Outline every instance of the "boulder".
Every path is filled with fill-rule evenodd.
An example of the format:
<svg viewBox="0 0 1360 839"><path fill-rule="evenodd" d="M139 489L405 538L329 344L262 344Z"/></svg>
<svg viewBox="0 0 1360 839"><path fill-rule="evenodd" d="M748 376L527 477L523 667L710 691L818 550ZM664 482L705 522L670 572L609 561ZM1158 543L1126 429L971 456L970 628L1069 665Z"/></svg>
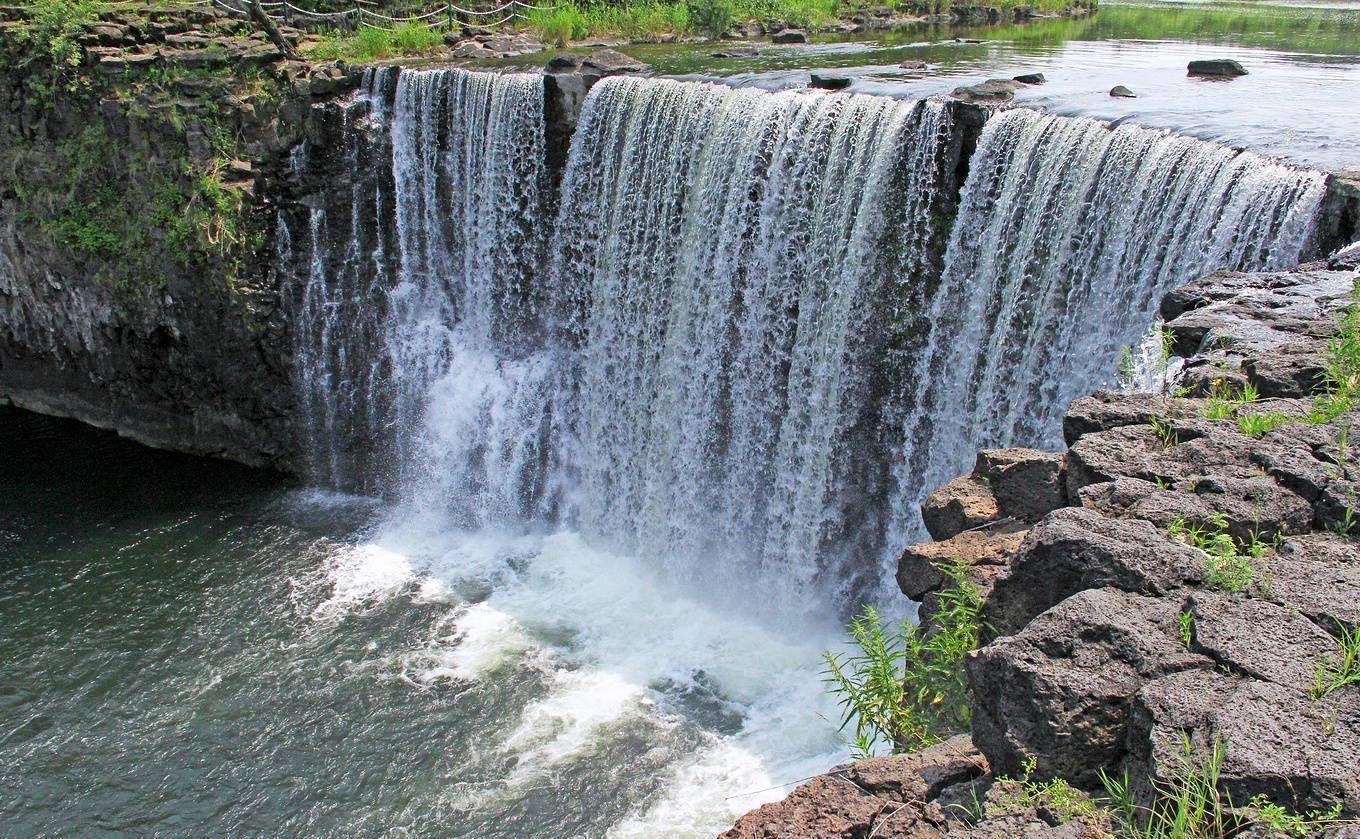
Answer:
<svg viewBox="0 0 1360 839"><path fill-rule="evenodd" d="M902 62L898 65L900 69L903 69L917 71L923 71L929 68L926 62L918 60L907 60Z"/></svg>
<svg viewBox="0 0 1360 839"><path fill-rule="evenodd" d="M1070 446L1067 457L1066 493L1069 498L1078 498L1082 488L1095 484L1108 482L1125 476L1149 481L1162 476L1153 469L1153 456L1163 451L1164 443L1155 428L1149 423L1140 425L1121 425L1110 430L1086 434Z"/></svg>
<svg viewBox="0 0 1360 839"><path fill-rule="evenodd" d="M1166 595L1203 580L1203 556L1198 551L1175 540L1145 521L1107 518L1089 509L1068 508L1052 513L1030 531L1005 572L995 582L985 610L986 621L998 636L1017 632L1038 615L1071 596L1086 589L1107 588L1154 596Z"/></svg>
<svg viewBox="0 0 1360 839"><path fill-rule="evenodd" d="M1196 416L1201 403L1189 400L1149 394L1127 394L1111 391L1098 391L1092 394L1078 398L1069 407L1063 419L1063 432L1066 443L1072 446L1083 435L1129 425L1148 425L1153 418L1170 418Z"/></svg>
<svg viewBox="0 0 1360 839"><path fill-rule="evenodd" d="M1117 98L1137 98L1137 94L1136 94L1124 85L1117 85L1110 90L1110 96Z"/></svg>
<svg viewBox="0 0 1360 839"><path fill-rule="evenodd" d="M1067 599L1035 618L1016 635L997 639L969 657L966 676L973 694L973 739L996 773L1016 776L1027 758L1033 758L1040 777L1062 777L1084 788L1099 788L1099 771L1115 771L1125 752L1130 702L1147 681L1176 671L1213 665L1211 660L1187 650L1180 639L1178 625L1179 604L1173 599L1148 597L1107 588L1084 591Z"/></svg>
<svg viewBox="0 0 1360 839"><path fill-rule="evenodd" d="M1192 649L1207 656L1235 673L1278 684L1288 689L1305 693L1312 687L1318 662L1338 651L1337 642L1306 616L1279 605L1259 599L1207 591L1197 591L1189 598L1188 607L1193 618L1194 638Z"/></svg>
<svg viewBox="0 0 1360 839"><path fill-rule="evenodd" d="M1237 61L1228 59L1210 59L1208 60L1194 60L1188 63L1188 75L1197 76L1223 78L1229 78L1247 75L1248 71Z"/></svg>
<svg viewBox="0 0 1360 839"><path fill-rule="evenodd" d="M774 33L771 37L771 41L776 44L802 44L807 42L807 34L801 30L793 29L785 29Z"/></svg>
<svg viewBox="0 0 1360 839"><path fill-rule="evenodd" d="M1032 523L1067 503L1064 485L1065 458L1063 454L1023 448L983 450L977 456L973 473L988 484L997 503L1000 515Z"/></svg>
<svg viewBox="0 0 1360 839"><path fill-rule="evenodd" d="M647 65L617 50L606 48L594 51L584 58L581 65L583 71L595 71L603 75L609 75L623 73L636 73L643 72L649 69Z"/></svg>
<svg viewBox="0 0 1360 839"><path fill-rule="evenodd" d="M758 55L758 50L753 47L732 47L711 53L712 57L725 58L754 57Z"/></svg>
<svg viewBox="0 0 1360 839"><path fill-rule="evenodd" d="M869 836L903 839L934 839L945 836L949 826L949 815L937 805L926 806L948 788L967 783L986 773L986 763L964 734L914 753L869 759L822 775L800 786L785 799L761 807L742 816L732 828L721 835L721 839L828 839L835 837L858 839Z"/></svg>
<svg viewBox="0 0 1360 839"><path fill-rule="evenodd" d="M952 91L951 96L966 102L984 104L997 104L1010 101L1020 86L1019 82L1007 79L991 79L975 85L957 87Z"/></svg>
<svg viewBox="0 0 1360 839"><path fill-rule="evenodd" d="M1039 72L1016 75L1012 80L1025 84L1036 85L1045 83L1046 79L1043 73Z"/></svg>
<svg viewBox="0 0 1360 839"><path fill-rule="evenodd" d="M842 837L865 836L882 815L897 806L892 801L869 794L850 781L833 773L817 777L799 787L783 800L762 806L742 816L733 827L720 835L720 839L782 839L796 837Z"/></svg>
<svg viewBox="0 0 1360 839"><path fill-rule="evenodd" d="M919 543L905 549L899 559L896 578L902 592L910 599L919 601L928 594L945 586L951 579L939 569L942 564L958 564L970 570L969 576L972 581L989 592L996 575L1001 573L1023 541L1026 532L1020 524L1000 524L996 527L964 532L944 541Z"/></svg>
<svg viewBox="0 0 1360 839"><path fill-rule="evenodd" d="M986 772L988 764L967 735L958 735L917 752L873 758L850 765L842 774L866 792L898 802L934 800L944 788L977 778Z"/></svg>
<svg viewBox="0 0 1360 839"><path fill-rule="evenodd" d="M1353 631L1360 627L1360 551L1353 540L1333 534L1312 533L1285 537L1270 565L1269 599L1297 611L1325 630L1335 634L1339 623Z"/></svg>
<svg viewBox="0 0 1360 839"><path fill-rule="evenodd" d="M850 86L852 82L850 78L842 76L828 76L813 73L810 77L809 87L820 89L833 90L841 90Z"/></svg>
<svg viewBox="0 0 1360 839"><path fill-rule="evenodd" d="M954 479L928 496L920 509L926 527L931 536L938 541L951 538L964 531L998 520L1000 516L999 506L988 484L970 475Z"/></svg>
<svg viewBox="0 0 1360 839"><path fill-rule="evenodd" d="M1147 802L1151 783L1162 783L1184 769L1188 744L1191 764L1202 764L1217 744L1225 751L1219 786L1234 802L1244 803L1259 793L1297 813L1342 804L1344 817L1360 814L1360 773L1356 769L1355 755L1360 753L1360 691L1338 691L1316 702L1302 692L1277 683L1227 676L1211 670L1188 670L1153 680L1139 692L1130 709L1127 765L1139 798Z"/></svg>

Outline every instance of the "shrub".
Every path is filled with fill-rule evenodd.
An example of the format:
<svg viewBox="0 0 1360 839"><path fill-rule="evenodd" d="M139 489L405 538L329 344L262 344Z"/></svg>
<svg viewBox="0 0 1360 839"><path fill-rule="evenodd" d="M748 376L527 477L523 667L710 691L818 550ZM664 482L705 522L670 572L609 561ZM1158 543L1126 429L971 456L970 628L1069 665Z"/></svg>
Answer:
<svg viewBox="0 0 1360 839"><path fill-rule="evenodd" d="M843 710L842 731L853 724L855 734L848 738L858 757L871 756L879 743L891 742L895 751L911 751L968 728L970 723L967 686L962 667L965 656L977 647L980 638L982 597L976 586L966 579L962 566L940 566L953 582L939 593L940 606L933 620L936 631L930 632L906 620L897 631L886 629L877 611L869 606L847 626L857 650L854 654L825 653L824 680L837 695Z"/></svg>
<svg viewBox="0 0 1360 839"><path fill-rule="evenodd" d="M731 0L686 0L689 23L696 30L713 39L718 39L729 27L735 17L735 10Z"/></svg>
<svg viewBox="0 0 1360 839"><path fill-rule="evenodd" d="M39 89L56 85L80 65L81 51L77 38L81 31L96 20L99 6L95 0L35 0L30 6L28 23L19 36L25 43L44 55L52 64L51 75L45 85L36 76L28 81L31 86Z"/></svg>

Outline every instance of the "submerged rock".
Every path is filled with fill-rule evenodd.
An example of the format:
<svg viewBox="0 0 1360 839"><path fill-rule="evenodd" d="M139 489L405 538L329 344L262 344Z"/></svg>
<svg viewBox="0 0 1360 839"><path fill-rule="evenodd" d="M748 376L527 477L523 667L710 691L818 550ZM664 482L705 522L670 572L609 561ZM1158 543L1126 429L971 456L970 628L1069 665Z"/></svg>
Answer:
<svg viewBox="0 0 1360 839"><path fill-rule="evenodd" d="M1195 60L1188 63L1188 75L1198 76L1229 78L1247 75L1248 71L1237 61L1228 59L1212 59L1208 60Z"/></svg>
<svg viewBox="0 0 1360 839"><path fill-rule="evenodd" d="M734 47L710 53L712 57L723 58L754 57L759 54L757 49L753 47Z"/></svg>

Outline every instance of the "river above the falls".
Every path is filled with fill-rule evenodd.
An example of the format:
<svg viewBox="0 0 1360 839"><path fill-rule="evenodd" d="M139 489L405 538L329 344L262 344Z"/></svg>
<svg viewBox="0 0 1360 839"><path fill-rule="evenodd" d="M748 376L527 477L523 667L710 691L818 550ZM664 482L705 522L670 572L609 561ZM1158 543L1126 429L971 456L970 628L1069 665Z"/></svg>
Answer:
<svg viewBox="0 0 1360 839"><path fill-rule="evenodd" d="M1018 25L992 26L917 25L860 36L817 36L807 45L752 44L759 49L756 57L714 57L714 45L642 45L623 48L661 74L772 89L806 86L810 71L832 71L853 79L849 91L913 98L946 94L959 86L1026 73L1044 73L1046 84L1022 87L1014 102L1054 113L1110 120L1123 119L1330 170L1360 170L1360 146L1353 141L1357 114L1360 110L1360 4L1342 1L1307 3L1205 2L1105 2L1094 17L1045 19ZM1228 57L1241 62L1250 74L1230 81L1187 77L1189 60ZM1113 98L1109 92L1116 84L1131 88L1138 98ZM903 70L903 62L925 62L926 70Z"/></svg>

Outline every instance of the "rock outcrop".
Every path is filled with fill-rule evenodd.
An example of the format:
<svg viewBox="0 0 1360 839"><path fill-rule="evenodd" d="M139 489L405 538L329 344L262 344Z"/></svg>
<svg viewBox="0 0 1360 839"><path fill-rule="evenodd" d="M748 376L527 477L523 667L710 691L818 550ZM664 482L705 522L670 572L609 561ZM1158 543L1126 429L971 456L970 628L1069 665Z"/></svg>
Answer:
<svg viewBox="0 0 1360 839"><path fill-rule="evenodd" d="M1327 683L1325 669L1341 660L1343 635L1360 627L1360 456L1353 442L1360 415L1355 407L1319 417L1314 407L1342 307L1354 304L1360 270L1345 256L1273 274L1215 274L1167 293L1161 308L1177 351L1186 358L1177 396L1102 392L1076 400L1065 418L1066 453L1014 449L980 453L972 473L945 484L924 503L923 520L935 541L908 547L899 560L898 581L905 595L919 601L922 626L932 629L932 599L961 572L984 593L984 644L967 662L972 720L971 740L953 740L956 749L976 748L988 770L910 802L891 828L874 792L852 786L869 818L852 819L822 832L761 833L762 812L797 814L787 825L810 825L818 810L815 787L742 818L732 835L1073 836L1110 834L1098 808L1079 807L1055 814L1009 778L1060 779L1092 794L1102 790L1102 775L1128 777L1135 802L1144 806L1191 761L1221 753L1220 788L1239 809L1258 795L1295 812L1338 809L1345 818L1360 814L1360 685ZM903 787L913 785L919 762L938 759L936 748L900 757ZM1232 398L1248 384L1261 394L1254 403ZM949 815L948 803L970 800L967 816ZM1225 583L1224 562L1235 562L1240 576ZM1259 415L1281 416L1277 424L1255 424ZM851 778L860 763L835 774Z"/></svg>
<svg viewBox="0 0 1360 839"><path fill-rule="evenodd" d="M0 106L7 115L0 159L0 400L45 413L74 417L157 446L226 457L254 465L293 468L288 337L271 269L274 231L271 220L288 152L304 135L312 102L353 90L358 77L335 63L311 65L288 61L274 43L212 8L130 8L106 11L77 34L76 65L51 62L15 24L0 32L7 71L0 74ZM283 37L295 44L300 33L284 28Z"/></svg>

